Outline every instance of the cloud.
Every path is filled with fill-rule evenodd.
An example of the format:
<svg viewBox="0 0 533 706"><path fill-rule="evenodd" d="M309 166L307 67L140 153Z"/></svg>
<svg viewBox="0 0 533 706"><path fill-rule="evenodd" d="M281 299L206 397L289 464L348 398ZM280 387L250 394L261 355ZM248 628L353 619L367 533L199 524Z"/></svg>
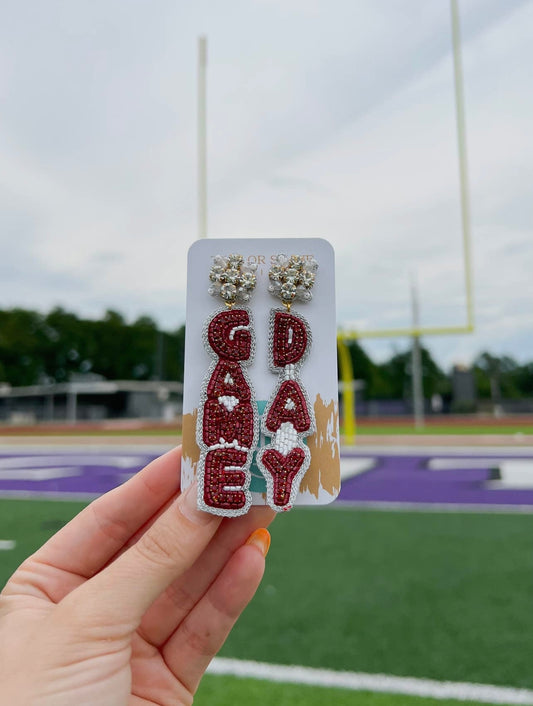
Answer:
<svg viewBox="0 0 533 706"><path fill-rule="evenodd" d="M209 36L209 235L319 235L331 238L338 255L338 310L340 322L369 327L408 325L410 318L409 281L415 272L422 299L422 321L432 325L462 324L465 316L448 4L390 0L386 3L335 1L328 3L270 0L184 3L162 0L156 6L138 0L98 0L7 3L0 32L0 241L3 255L0 291L3 306L22 304L45 309L59 303L93 317L112 306L132 317L148 312L167 326L179 326L184 316L186 250L196 237L195 68L197 35ZM475 336L428 341L443 363L472 358L481 347L530 358L531 244L532 203L528 193L533 162L532 145L527 139L533 114L530 85L532 3L473 0L461 4L472 204L477 327ZM378 357L390 350L391 342L368 343Z"/></svg>

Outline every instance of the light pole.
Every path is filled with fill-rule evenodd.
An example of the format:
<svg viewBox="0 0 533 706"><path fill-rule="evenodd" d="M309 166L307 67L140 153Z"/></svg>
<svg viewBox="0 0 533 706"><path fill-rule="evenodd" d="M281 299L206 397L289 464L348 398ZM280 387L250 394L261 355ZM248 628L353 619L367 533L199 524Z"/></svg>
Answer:
<svg viewBox="0 0 533 706"><path fill-rule="evenodd" d="M207 233L207 123L206 79L207 77L207 38L201 35L198 39L198 77L197 132L198 178L198 238L207 238Z"/></svg>

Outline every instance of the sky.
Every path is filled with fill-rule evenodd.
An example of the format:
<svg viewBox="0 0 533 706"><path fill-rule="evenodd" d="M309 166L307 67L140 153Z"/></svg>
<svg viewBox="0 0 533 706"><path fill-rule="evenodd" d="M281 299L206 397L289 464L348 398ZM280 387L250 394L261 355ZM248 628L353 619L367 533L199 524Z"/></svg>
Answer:
<svg viewBox="0 0 533 706"><path fill-rule="evenodd" d="M197 236L196 67L198 35L208 37L208 233L210 237L320 236L334 244L337 262L337 317L339 325L363 331L411 325L410 282L418 284L422 326L457 326L466 323L449 2L445 0L231 0L174 0L3 0L0 39L0 308L20 306L44 311L58 305L92 319L112 307L132 319L147 313L169 331L184 323L187 250ZM484 349L524 361L533 359L533 90L533 0L460 0L472 229L475 333L424 339L441 365L468 364ZM406 339L362 340L375 361L409 345Z"/></svg>

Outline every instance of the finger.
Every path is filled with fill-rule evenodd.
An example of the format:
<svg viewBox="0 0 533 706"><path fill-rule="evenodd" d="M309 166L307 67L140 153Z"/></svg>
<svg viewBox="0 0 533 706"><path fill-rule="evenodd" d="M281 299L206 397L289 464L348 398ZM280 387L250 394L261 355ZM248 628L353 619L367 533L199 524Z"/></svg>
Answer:
<svg viewBox="0 0 533 706"><path fill-rule="evenodd" d="M195 692L200 680L213 656L219 651L235 622L255 593L263 575L270 537L267 530L261 528L249 538L253 543L242 546L233 556L205 595L164 646L162 652L165 661L173 673L191 693Z"/></svg>
<svg viewBox="0 0 533 706"><path fill-rule="evenodd" d="M140 538L157 520L177 499L179 496L179 492L171 496L146 523L143 524L128 540L113 557L110 558L106 565L110 564L113 562L135 544Z"/></svg>
<svg viewBox="0 0 533 706"><path fill-rule="evenodd" d="M234 553L257 528L265 528L271 523L276 514L272 509L266 507L254 507L243 517L223 520L216 534L206 549L194 564L165 590L149 609L143 618L139 630L140 634L151 644L159 647L166 641L202 597Z"/></svg>
<svg viewBox="0 0 533 706"><path fill-rule="evenodd" d="M197 488L194 482L154 523L139 539L137 543L90 580L68 595L59 606L62 613L66 614L80 626L84 625L137 627L143 615L156 598L179 576L191 566L209 543L221 521L220 517L197 509Z"/></svg>
<svg viewBox="0 0 533 706"><path fill-rule="evenodd" d="M45 599L54 603L58 603L72 591L85 582L87 578L56 567L50 564L39 561L32 557L17 570L4 589L5 594L31 594ZM106 564L110 563L137 542L139 538L176 499L179 494L174 494L126 543Z"/></svg>
<svg viewBox="0 0 533 706"><path fill-rule="evenodd" d="M141 527L178 491L180 482L181 447L177 447L152 462L127 482L104 495L92 503L47 542L31 559L88 579L97 572L117 553L136 531Z"/></svg>

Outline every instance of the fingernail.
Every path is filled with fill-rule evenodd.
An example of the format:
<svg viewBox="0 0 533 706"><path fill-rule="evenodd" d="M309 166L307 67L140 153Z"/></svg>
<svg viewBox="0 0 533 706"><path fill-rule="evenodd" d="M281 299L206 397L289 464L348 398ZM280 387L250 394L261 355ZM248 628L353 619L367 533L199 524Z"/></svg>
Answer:
<svg viewBox="0 0 533 706"><path fill-rule="evenodd" d="M265 558L270 548L271 538L270 534L267 529L263 528L259 528L254 531L248 538L245 544L250 545L256 546L260 550Z"/></svg>
<svg viewBox="0 0 533 706"><path fill-rule="evenodd" d="M188 487L178 500L181 511L183 515L196 524L205 525L214 520L216 516L199 509L197 505L197 482L195 479L192 484Z"/></svg>

